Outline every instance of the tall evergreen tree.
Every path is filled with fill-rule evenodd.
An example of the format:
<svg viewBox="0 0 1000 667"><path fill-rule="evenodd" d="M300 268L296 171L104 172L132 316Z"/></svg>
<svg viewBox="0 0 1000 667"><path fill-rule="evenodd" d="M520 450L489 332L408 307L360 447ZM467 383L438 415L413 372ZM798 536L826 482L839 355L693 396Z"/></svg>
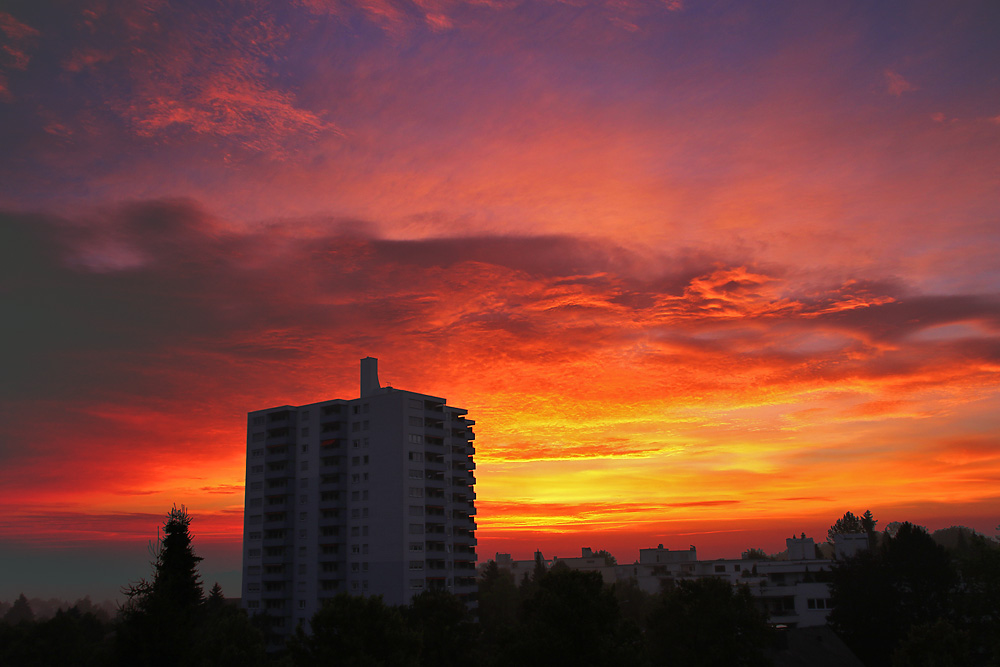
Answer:
<svg viewBox="0 0 1000 667"><path fill-rule="evenodd" d="M27 599L22 592L10 608L3 617L3 622L11 625L15 625L21 623L32 623L35 619L34 614Z"/></svg>
<svg viewBox="0 0 1000 667"><path fill-rule="evenodd" d="M203 601L203 591L197 568L202 558L195 555L192 546L192 537L189 531L191 519L183 505L179 508L174 507L168 512L164 526L164 536L161 541L152 593L155 601L175 610L193 610Z"/></svg>
<svg viewBox="0 0 1000 667"><path fill-rule="evenodd" d="M119 661L123 664L159 666L184 664L192 659L193 637L202 615L203 592L196 566L202 559L194 554L189 530L191 519L185 507L174 507L167 513L161 537L155 547L154 577L152 583L144 580L130 586L124 591L128 599L122 609L118 635Z"/></svg>

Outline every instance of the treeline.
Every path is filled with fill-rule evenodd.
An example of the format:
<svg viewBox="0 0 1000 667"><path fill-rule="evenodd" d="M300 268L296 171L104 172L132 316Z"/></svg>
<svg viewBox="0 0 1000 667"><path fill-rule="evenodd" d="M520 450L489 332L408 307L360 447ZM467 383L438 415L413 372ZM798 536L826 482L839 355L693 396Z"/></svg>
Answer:
<svg viewBox="0 0 1000 667"><path fill-rule="evenodd" d="M58 611L51 619L35 620L24 595L4 614L0 629L0 665L163 666L305 667L316 665L361 665L497 667L504 665L757 666L783 656L773 649L775 634L749 589L715 578L670 580L657 595L644 593L633 580L605 585L599 573L575 571L560 563L548 569L539 557L531 574L519 579L490 560L479 579L478 609L470 612L458 598L444 591L426 591L404 606L387 605L380 597L336 596L311 619L309 634L301 626L285 644L269 634L266 616L251 616L225 600L218 584L204 594L189 531L190 518L183 508L168 513L151 578L126 587L126 600L112 621L85 607ZM1000 665L1000 548L982 536L958 531L946 550L922 528L908 524L893 524L875 539L874 522L867 526L873 548L832 565L830 624L867 665Z"/></svg>
<svg viewBox="0 0 1000 667"><path fill-rule="evenodd" d="M995 542L966 529L955 528L936 532L933 537L924 528L908 523L893 523L872 542L872 548L836 564L832 572L830 625L865 664L902 666L917 665L1000 666L1000 549ZM935 541L934 537L950 546L946 548Z"/></svg>
<svg viewBox="0 0 1000 667"><path fill-rule="evenodd" d="M75 607L81 612L89 612L94 614L104 621L109 621L117 614L117 605L108 599L95 604L88 595L73 602L55 598L27 598L22 594L13 602L0 601L0 623L16 624L22 620L47 620L52 618L60 611L66 611ZM18 609L12 609L16 604ZM28 616L24 617L25 612Z"/></svg>

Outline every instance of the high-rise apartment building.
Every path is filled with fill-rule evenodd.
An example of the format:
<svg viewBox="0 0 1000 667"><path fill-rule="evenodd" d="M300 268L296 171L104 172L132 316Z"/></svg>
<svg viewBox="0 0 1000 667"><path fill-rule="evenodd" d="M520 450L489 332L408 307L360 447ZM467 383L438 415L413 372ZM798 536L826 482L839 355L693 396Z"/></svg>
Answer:
<svg viewBox="0 0 1000 667"><path fill-rule="evenodd" d="M251 614L265 612L272 617L277 633L286 634L313 615L326 599L343 592L359 595L382 595L389 604L407 604L415 594L431 589L445 589L470 602L475 592L476 538L472 420L466 419L467 410L447 406L444 398L379 386L376 358L362 359L360 398L335 399L302 406L281 406L248 413L242 603Z"/></svg>

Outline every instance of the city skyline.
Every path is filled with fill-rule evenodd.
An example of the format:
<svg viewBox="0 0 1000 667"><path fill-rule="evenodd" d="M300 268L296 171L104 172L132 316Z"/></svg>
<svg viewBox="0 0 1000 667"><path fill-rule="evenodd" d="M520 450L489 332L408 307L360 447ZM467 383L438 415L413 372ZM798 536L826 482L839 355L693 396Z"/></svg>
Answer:
<svg viewBox="0 0 1000 667"><path fill-rule="evenodd" d="M385 384L446 397L475 418L479 553L570 555L587 546L624 555L661 543L673 549L696 543L701 557L732 556L751 546L779 552L785 537L803 532L819 541L845 510L937 529L960 523L994 536L1000 515L1000 84L999 8L992 3L843 3L824 8L797 3L409 1L214 2L82 0L60 10L17 0L0 9L0 302L4 307L0 460L0 566L21 576L3 578L0 598L108 592L149 573L147 546L172 504L187 505L206 580L238 590L246 414L264 405L300 405L354 393L356 359L379 357Z"/></svg>

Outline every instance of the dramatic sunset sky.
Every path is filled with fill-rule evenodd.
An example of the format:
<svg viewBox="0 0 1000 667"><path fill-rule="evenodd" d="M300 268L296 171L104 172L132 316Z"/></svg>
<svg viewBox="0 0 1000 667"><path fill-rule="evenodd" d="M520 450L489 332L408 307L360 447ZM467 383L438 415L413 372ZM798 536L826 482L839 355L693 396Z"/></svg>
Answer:
<svg viewBox="0 0 1000 667"><path fill-rule="evenodd" d="M147 545L172 503L188 505L206 582L238 596L247 410L357 396L359 358L378 356L382 384L445 397L476 420L480 560L499 552L572 556L583 546L608 549L627 563L645 546L698 547L700 557L736 556L749 546L780 552L788 535L804 532L818 540L846 509L938 528L963 523L993 536L1000 519L1000 8L995 0L946 2L619 0L5 0L0 6L0 389L0 601L17 595L106 598L149 571Z"/></svg>

